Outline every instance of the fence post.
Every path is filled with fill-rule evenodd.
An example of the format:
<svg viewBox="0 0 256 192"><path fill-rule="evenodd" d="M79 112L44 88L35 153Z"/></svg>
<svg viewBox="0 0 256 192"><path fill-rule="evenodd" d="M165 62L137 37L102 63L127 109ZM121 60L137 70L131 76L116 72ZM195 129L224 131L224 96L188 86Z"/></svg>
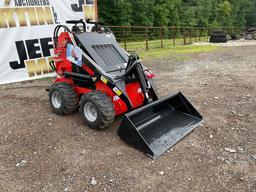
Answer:
<svg viewBox="0 0 256 192"><path fill-rule="evenodd" d="M190 44L192 44L192 28L189 29L189 34Z"/></svg>
<svg viewBox="0 0 256 192"><path fill-rule="evenodd" d="M195 40L196 43L197 41L197 28L194 28L193 33Z"/></svg>
<svg viewBox="0 0 256 192"><path fill-rule="evenodd" d="M184 30L183 35L184 45L186 45L186 32Z"/></svg>
<svg viewBox="0 0 256 192"><path fill-rule="evenodd" d="M147 32L148 34L147 29L147 27L145 27L145 40L146 50L148 50L148 37Z"/></svg>
<svg viewBox="0 0 256 192"><path fill-rule="evenodd" d="M201 40L202 28L200 28L199 37L199 42L201 42Z"/></svg>
<svg viewBox="0 0 256 192"><path fill-rule="evenodd" d="M171 29L173 29L173 46L177 45L176 44L175 38L176 34L176 28L175 27Z"/></svg>
<svg viewBox="0 0 256 192"><path fill-rule="evenodd" d="M163 45L163 36L164 30L162 26L160 34L161 44L161 48L165 47Z"/></svg>
<svg viewBox="0 0 256 192"><path fill-rule="evenodd" d="M124 39L123 37L124 43L125 52L127 50L126 37L126 35L124 27L123 28L123 35Z"/></svg>

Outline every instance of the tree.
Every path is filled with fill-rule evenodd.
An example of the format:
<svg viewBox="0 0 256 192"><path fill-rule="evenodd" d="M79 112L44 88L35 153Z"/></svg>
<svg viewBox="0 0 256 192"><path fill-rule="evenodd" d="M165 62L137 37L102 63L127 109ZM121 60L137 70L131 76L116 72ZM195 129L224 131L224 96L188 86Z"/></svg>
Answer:
<svg viewBox="0 0 256 192"><path fill-rule="evenodd" d="M99 11L99 15L100 21L108 25L130 25L132 22L132 10L133 12L132 6L129 0L98 0Z"/></svg>
<svg viewBox="0 0 256 192"><path fill-rule="evenodd" d="M154 22L154 0L130 0L130 1L132 5L132 16L133 20L132 25L150 26L153 26Z"/></svg>
<svg viewBox="0 0 256 192"><path fill-rule="evenodd" d="M154 9L154 25L157 26L167 26L169 23L169 12L170 10L168 8L168 4L162 3L160 4L156 4L155 8Z"/></svg>
<svg viewBox="0 0 256 192"><path fill-rule="evenodd" d="M230 2L226 0L225 1L219 4L218 9L218 13L217 18L218 24L219 22L221 26L226 27L231 27L233 24L233 20L231 15L232 11Z"/></svg>
<svg viewBox="0 0 256 192"><path fill-rule="evenodd" d="M256 0L98 0L100 20L109 25L129 25L158 26L196 27L194 26L203 27L235 27L256 26Z"/></svg>
<svg viewBox="0 0 256 192"><path fill-rule="evenodd" d="M250 1L246 3L248 4L244 3L245 4L244 6L246 7L244 11L245 11L244 16L245 14L245 18L246 26L251 27L256 27L256 0L252 0Z"/></svg>

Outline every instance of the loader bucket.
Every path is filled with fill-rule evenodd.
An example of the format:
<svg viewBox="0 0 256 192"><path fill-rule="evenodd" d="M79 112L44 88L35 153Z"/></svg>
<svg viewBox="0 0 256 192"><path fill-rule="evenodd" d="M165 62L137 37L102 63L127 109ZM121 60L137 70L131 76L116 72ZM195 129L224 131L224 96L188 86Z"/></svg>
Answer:
<svg viewBox="0 0 256 192"><path fill-rule="evenodd" d="M131 112L124 115L123 120L118 130L119 137L127 143L147 154L149 156L154 159L158 157L180 140L184 137L199 125L202 120L202 117L183 95L180 92L163 98Z"/></svg>

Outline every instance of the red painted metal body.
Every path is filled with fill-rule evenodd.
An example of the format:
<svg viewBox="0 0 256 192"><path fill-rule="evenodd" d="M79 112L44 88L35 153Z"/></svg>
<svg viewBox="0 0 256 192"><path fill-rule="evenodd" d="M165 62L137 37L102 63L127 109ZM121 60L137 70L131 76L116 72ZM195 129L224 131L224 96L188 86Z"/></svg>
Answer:
<svg viewBox="0 0 256 192"><path fill-rule="evenodd" d="M68 33L66 32L62 32L58 38L58 46L54 50L56 57L55 56L55 61L56 71L58 75L55 81L56 82L64 82L72 86L80 99L81 95L89 92L94 91L93 90L83 87L77 86L72 78L68 78L64 77L63 73L66 72L72 72L72 65L70 61L66 59L66 49L67 43L71 41L71 40ZM116 116L120 115L126 112L127 112L128 108L124 101L122 101L118 95L110 88L104 83L100 80L96 82L95 83L96 90L100 90L108 95L112 100L114 107ZM132 82L134 83L130 83L126 84L126 92L128 96L132 106L132 109L138 108L144 104L144 95L141 89L140 83L138 82ZM90 76L94 76L94 72L85 62L82 66L82 67ZM153 73L151 71L147 70L146 69L146 74L150 79L154 77Z"/></svg>

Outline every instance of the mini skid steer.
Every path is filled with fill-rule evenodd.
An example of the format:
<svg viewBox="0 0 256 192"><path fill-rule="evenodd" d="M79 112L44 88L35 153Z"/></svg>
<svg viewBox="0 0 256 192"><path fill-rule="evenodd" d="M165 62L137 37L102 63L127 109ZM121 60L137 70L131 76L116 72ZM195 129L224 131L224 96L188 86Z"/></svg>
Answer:
<svg viewBox="0 0 256 192"><path fill-rule="evenodd" d="M142 64L137 55L130 55L123 50L117 43L113 34L110 30L99 25L99 23L80 20L67 21L67 23L73 25L71 31L66 25L59 25L55 28L54 35L54 47L55 59L50 64L51 68L57 73L57 77L49 89L49 102L54 113L61 115L70 114L78 109L87 126L94 129L103 129L111 125L115 117L123 115L123 119L118 130L119 137L127 143L155 159L161 155L172 146L189 133L202 121L202 117L184 96L179 92L160 99L159 98L153 83L154 74ZM86 25L89 23L94 26L91 32L86 32Z"/></svg>

